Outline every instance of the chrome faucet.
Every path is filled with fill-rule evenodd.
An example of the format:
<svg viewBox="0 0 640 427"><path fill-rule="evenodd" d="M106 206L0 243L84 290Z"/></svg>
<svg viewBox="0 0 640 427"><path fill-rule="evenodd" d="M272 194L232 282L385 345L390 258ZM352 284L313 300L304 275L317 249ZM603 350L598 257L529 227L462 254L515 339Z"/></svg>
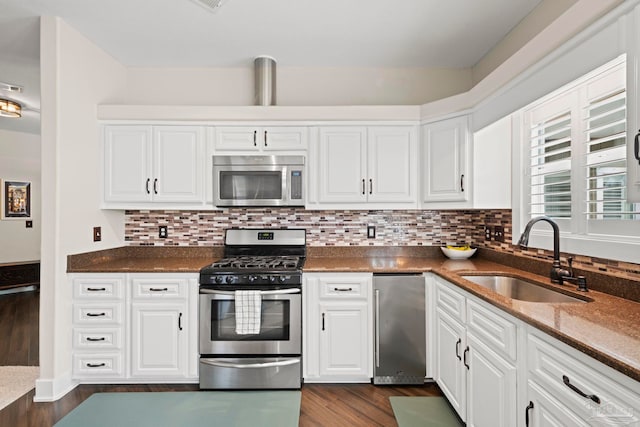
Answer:
<svg viewBox="0 0 640 427"><path fill-rule="evenodd" d="M579 276L575 277L573 273L572 264L573 258L568 258L569 270L562 268L560 258L559 242L560 238L560 232L557 223L547 216L540 216L532 219L527 223L523 232L517 244L522 248L527 248L531 229L534 224L540 221L544 221L549 223L553 230L553 261L550 273L550 279L552 283L556 283L562 285L567 281L576 284L578 291L588 292L587 285L585 276Z"/></svg>

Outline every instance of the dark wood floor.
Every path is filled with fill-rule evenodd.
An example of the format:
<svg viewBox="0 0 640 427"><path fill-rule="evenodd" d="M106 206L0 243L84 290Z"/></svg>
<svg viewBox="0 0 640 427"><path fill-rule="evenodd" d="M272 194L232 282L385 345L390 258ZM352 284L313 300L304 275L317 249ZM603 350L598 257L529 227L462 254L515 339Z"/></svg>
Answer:
<svg viewBox="0 0 640 427"><path fill-rule="evenodd" d="M396 426L388 396L438 396L442 394L434 383L419 387L407 387L375 386L368 384L305 384L302 389L300 425L304 427L319 426L368 426ZM33 403L33 390L0 411L0 427L50 427L94 393L106 392L185 391L198 390L198 385L80 385L56 402ZM9 345L0 346L0 362L11 361L3 364L38 365L38 292L30 292L22 294L4 295L0 296L0 341Z"/></svg>
<svg viewBox="0 0 640 427"><path fill-rule="evenodd" d="M38 338L39 320L39 292L31 291L0 295L0 344L0 366L37 366L39 362L39 342Z"/></svg>

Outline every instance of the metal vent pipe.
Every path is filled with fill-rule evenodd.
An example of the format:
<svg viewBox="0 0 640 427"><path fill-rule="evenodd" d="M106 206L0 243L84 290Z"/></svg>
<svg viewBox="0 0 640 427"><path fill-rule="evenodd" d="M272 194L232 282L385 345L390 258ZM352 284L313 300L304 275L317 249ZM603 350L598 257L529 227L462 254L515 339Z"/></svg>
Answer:
<svg viewBox="0 0 640 427"><path fill-rule="evenodd" d="M259 56L254 59L255 83L255 97L254 101L255 105L265 106L276 105L276 63L275 59L269 56Z"/></svg>

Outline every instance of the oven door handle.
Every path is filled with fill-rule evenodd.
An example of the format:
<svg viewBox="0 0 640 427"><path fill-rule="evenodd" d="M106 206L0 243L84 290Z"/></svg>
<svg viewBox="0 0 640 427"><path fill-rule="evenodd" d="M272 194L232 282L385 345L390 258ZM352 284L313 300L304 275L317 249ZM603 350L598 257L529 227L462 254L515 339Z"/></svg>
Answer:
<svg viewBox="0 0 640 427"><path fill-rule="evenodd" d="M285 289L266 291L261 291L260 294L263 295L271 295L292 294L301 293L301 289L297 288L292 288L290 289ZM223 291L208 289L199 289L200 294L207 294L230 295L235 295L235 291Z"/></svg>
<svg viewBox="0 0 640 427"><path fill-rule="evenodd" d="M204 359L200 359L201 363L213 366L229 368L259 368L278 367L292 365L300 363L300 358L290 359L281 361L258 363L253 363L241 364L222 361L218 360Z"/></svg>

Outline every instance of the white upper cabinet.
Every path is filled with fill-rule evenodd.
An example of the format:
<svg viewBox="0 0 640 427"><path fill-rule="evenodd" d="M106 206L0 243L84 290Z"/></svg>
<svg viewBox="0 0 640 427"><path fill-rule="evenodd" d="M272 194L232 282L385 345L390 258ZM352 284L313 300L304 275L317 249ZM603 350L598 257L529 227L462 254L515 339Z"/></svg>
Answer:
<svg viewBox="0 0 640 427"><path fill-rule="evenodd" d="M510 115L474 133L473 138L473 208L480 209L511 209L511 162L512 126L512 116Z"/></svg>
<svg viewBox="0 0 640 427"><path fill-rule="evenodd" d="M470 146L469 127L468 115L454 118L427 124L423 126L422 156L422 204L429 204L435 202L464 202L470 200L471 183L468 163Z"/></svg>
<svg viewBox="0 0 640 427"><path fill-rule="evenodd" d="M135 207L137 203L146 203L150 202L196 204L203 202L203 172L204 128L197 126L105 126L104 135L104 201L106 207Z"/></svg>
<svg viewBox="0 0 640 427"><path fill-rule="evenodd" d="M151 173L151 126L106 126L104 136L104 198L105 202L151 201L150 185Z"/></svg>
<svg viewBox="0 0 640 427"><path fill-rule="evenodd" d="M215 128L215 151L231 152L235 151L242 152L280 151L304 151L307 149L308 137L308 130L306 127L284 126L260 127L250 126L220 126Z"/></svg>
<svg viewBox="0 0 640 427"><path fill-rule="evenodd" d="M410 208L416 206L417 192L417 139L415 126L387 126L345 127L323 127L318 130L317 170L314 175L318 191L318 203L323 206L335 204L352 204L342 208L374 207L374 204L395 205L399 208Z"/></svg>

